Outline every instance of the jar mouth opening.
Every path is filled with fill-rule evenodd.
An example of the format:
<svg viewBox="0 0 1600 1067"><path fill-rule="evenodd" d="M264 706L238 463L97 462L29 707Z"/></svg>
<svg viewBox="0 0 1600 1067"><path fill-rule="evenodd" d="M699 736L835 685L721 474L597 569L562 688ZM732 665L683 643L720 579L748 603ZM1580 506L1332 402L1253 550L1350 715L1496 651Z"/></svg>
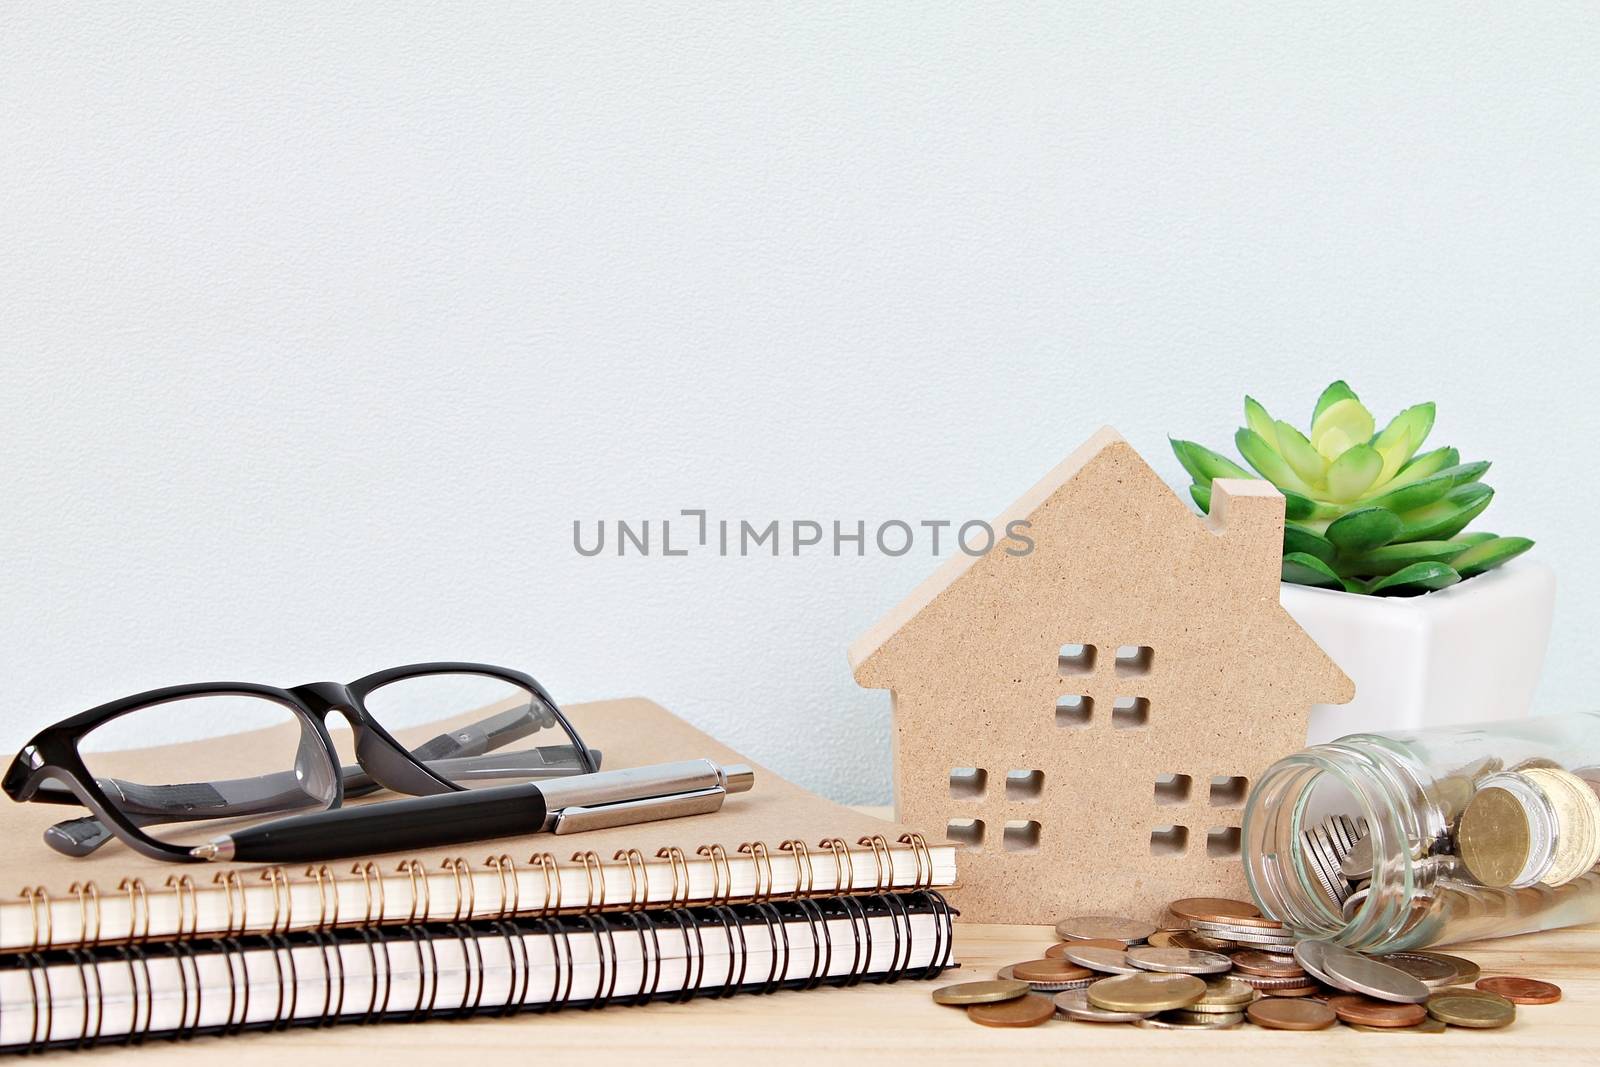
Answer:
<svg viewBox="0 0 1600 1067"><path fill-rule="evenodd" d="M1357 753L1334 746L1316 746L1279 761L1258 783L1245 810L1244 835L1252 843L1246 863L1247 880L1253 897L1264 912L1303 935L1354 945L1367 942L1387 925L1396 898L1392 886L1411 884L1410 851L1400 844L1406 838L1392 804L1385 802L1383 779L1364 766ZM1313 857L1307 834L1339 815L1364 820L1373 862L1367 894L1348 916L1325 878L1343 878L1332 856Z"/></svg>

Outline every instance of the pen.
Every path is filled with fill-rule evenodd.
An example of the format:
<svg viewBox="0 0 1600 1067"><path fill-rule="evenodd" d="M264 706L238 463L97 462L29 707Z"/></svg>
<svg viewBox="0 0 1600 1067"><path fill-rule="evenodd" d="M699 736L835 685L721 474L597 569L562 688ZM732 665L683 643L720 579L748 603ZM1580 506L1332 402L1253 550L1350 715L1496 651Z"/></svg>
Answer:
<svg viewBox="0 0 1600 1067"><path fill-rule="evenodd" d="M196 860L259 862L308 862L381 852L421 849L461 842L537 832L562 834L718 811L728 794L748 791L754 784L754 770L743 764L723 766L705 758L593 773L553 781L531 782L350 806L277 819L217 837L190 850Z"/></svg>

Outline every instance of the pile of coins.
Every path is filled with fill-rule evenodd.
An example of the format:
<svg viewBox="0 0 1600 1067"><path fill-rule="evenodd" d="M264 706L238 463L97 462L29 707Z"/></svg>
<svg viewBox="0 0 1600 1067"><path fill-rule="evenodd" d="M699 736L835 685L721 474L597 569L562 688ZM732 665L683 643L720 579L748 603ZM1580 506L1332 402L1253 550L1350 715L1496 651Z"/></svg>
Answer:
<svg viewBox="0 0 1600 1067"><path fill-rule="evenodd" d="M1326 941L1299 940L1248 902L1193 897L1170 904L1165 928L1111 916L1080 916L1061 920L1055 929L1062 941L1040 958L1002 967L994 980L960 983L933 991L936 1003L964 1007L974 1023L1006 1027L1036 1026L1057 1018L1100 1024L1119 1023L1154 1029L1195 1030L1228 1029L1245 1023L1281 1030L1322 1030L1340 1023L1361 1031L1441 1032L1448 1026L1476 1029L1501 1028L1514 1020L1517 1004L1546 1004L1560 999L1560 989L1550 983L1519 977L1480 978L1478 965L1456 956L1416 950L1369 957Z"/></svg>

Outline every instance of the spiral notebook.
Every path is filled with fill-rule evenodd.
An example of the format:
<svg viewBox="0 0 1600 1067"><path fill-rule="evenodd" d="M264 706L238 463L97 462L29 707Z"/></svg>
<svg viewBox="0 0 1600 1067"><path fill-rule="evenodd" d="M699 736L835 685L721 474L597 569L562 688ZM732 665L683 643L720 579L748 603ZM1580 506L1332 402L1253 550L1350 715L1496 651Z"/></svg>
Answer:
<svg viewBox="0 0 1600 1067"><path fill-rule="evenodd" d="M926 843L915 833L816 796L758 766L755 787L711 814L567 835L540 834L486 841L418 854L391 854L297 869L230 864L174 864L148 860L116 841L81 859L52 852L40 839L44 829L72 810L53 805L0 803L0 848L9 874L28 881L0 906L0 953L122 942L288 933L333 927L454 922L589 911L949 887L956 879L954 846ZM751 762L649 700L635 698L575 705L564 709L589 745L601 749L607 769L703 756L725 763ZM244 774L253 734L243 733L140 752L154 768L192 762L225 771L234 753ZM403 744L417 744L469 719L465 716L393 731Z"/></svg>
<svg viewBox="0 0 1600 1067"><path fill-rule="evenodd" d="M150 1036L175 1038L310 1025L406 1021L582 1007L626 1006L798 988L933 977L952 964L951 912L937 892L924 891L814 901L806 899L727 906L421 926L373 927L15 954L0 958L0 1051L13 1052L139 1042Z"/></svg>

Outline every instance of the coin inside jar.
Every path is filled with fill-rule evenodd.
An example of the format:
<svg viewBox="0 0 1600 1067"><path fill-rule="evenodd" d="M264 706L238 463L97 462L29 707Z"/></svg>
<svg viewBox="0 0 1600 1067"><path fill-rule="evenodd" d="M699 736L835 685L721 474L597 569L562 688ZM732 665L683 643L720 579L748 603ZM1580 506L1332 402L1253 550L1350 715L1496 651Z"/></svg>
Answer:
<svg viewBox="0 0 1600 1067"><path fill-rule="evenodd" d="M1055 1014L1055 1003L1049 998L1034 994L1001 1002L973 1004L966 1009L970 1019L985 1026L998 1027L1029 1027L1039 1025L1053 1018Z"/></svg>
<svg viewBox="0 0 1600 1067"><path fill-rule="evenodd" d="M1089 1001L1085 990L1080 989L1063 992L1055 995L1054 1000L1057 1011L1069 1018L1079 1021L1099 1023L1119 1023L1134 1022L1149 1017L1151 1013L1107 1010L1096 1006Z"/></svg>
<svg viewBox="0 0 1600 1067"><path fill-rule="evenodd" d="M1258 1000L1250 1004L1246 1010L1246 1015L1252 1023L1270 1029L1308 1031L1328 1028L1338 1020L1333 1008L1320 1001L1310 1000L1273 998Z"/></svg>
<svg viewBox="0 0 1600 1067"><path fill-rule="evenodd" d="M1073 941L1106 940L1117 941L1130 946L1143 941L1157 929L1149 924L1126 918L1111 916L1077 916L1060 920L1056 925L1056 934L1064 940Z"/></svg>
<svg viewBox="0 0 1600 1067"><path fill-rule="evenodd" d="M1333 1009L1340 1020L1349 1023L1384 1028L1407 1027L1422 1024L1428 1017L1427 1009L1420 1004L1384 1002L1352 994L1342 994L1327 998L1326 1003Z"/></svg>
<svg viewBox="0 0 1600 1067"><path fill-rule="evenodd" d="M1492 787L1476 790L1462 815L1457 830L1457 853L1473 877L1485 886L1506 887L1518 880L1528 862L1532 849L1533 835L1528 823L1528 815L1519 799L1505 788Z"/></svg>
<svg viewBox="0 0 1600 1067"><path fill-rule="evenodd" d="M1045 958L1017 963L1011 966L1010 971L1012 977L1027 982L1067 982L1091 977L1092 972L1064 958Z"/></svg>
<svg viewBox="0 0 1600 1067"><path fill-rule="evenodd" d="M1062 958L1096 972L1119 974L1136 973L1142 969L1128 959L1126 948L1119 944L1114 948L1105 948L1101 944L1069 943L1062 954Z"/></svg>
<svg viewBox="0 0 1600 1067"><path fill-rule="evenodd" d="M1018 998L1030 992L1030 986L1022 980L994 980L965 982L941 987L932 991L932 999L939 1004L957 1006L997 1002Z"/></svg>
<svg viewBox="0 0 1600 1067"><path fill-rule="evenodd" d="M1231 958L1221 954L1182 948L1163 948L1142 946L1128 949L1126 955L1127 960L1138 968L1153 971L1189 974L1215 974L1228 972L1233 966Z"/></svg>
<svg viewBox="0 0 1600 1067"><path fill-rule="evenodd" d="M1558 1002L1563 997L1560 987L1551 983L1519 977L1504 976L1482 979L1475 984L1478 990L1498 995L1515 1004L1541 1005Z"/></svg>
<svg viewBox="0 0 1600 1067"><path fill-rule="evenodd" d="M1206 983L1192 975L1151 972L1110 977L1094 983L1087 990L1088 999L1098 1007L1116 1011L1157 1012L1185 1007L1202 999L1206 991Z"/></svg>

